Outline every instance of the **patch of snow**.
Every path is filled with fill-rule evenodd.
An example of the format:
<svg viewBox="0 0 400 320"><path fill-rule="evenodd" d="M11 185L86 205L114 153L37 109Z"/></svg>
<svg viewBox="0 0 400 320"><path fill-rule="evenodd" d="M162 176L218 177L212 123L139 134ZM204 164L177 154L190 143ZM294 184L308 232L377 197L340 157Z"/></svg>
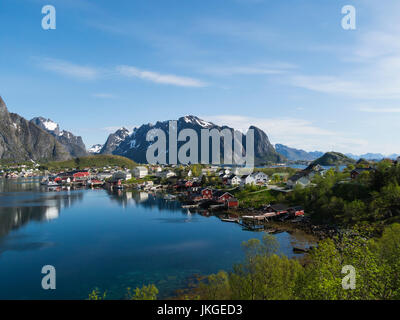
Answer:
<svg viewBox="0 0 400 320"><path fill-rule="evenodd" d="M99 144L95 144L97 145L94 145L90 148L87 150L91 153L99 153L101 150L103 146L104 145Z"/></svg>
<svg viewBox="0 0 400 320"><path fill-rule="evenodd" d="M53 131L57 129L58 125L58 124L48 119L48 120L42 122L47 131Z"/></svg>

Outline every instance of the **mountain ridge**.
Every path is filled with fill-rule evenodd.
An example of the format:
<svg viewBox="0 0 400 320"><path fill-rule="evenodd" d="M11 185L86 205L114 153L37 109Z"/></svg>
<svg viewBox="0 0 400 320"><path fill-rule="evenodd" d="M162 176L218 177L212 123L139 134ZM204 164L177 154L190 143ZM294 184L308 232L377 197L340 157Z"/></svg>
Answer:
<svg viewBox="0 0 400 320"><path fill-rule="evenodd" d="M15 113L10 113L2 97L0 95L0 159L18 161L35 160L65 160L71 157L67 151L56 139L56 138L38 126Z"/></svg>
<svg viewBox="0 0 400 320"><path fill-rule="evenodd" d="M160 129L165 132L167 140L167 144L169 144L169 120L158 121L154 124L144 124L137 128L135 128L131 134L125 136L125 137L111 153L117 155L125 156L139 163L147 163L146 152L150 144L146 139L147 132L152 129ZM269 162L282 162L286 160L286 158L276 152L275 148L270 142L265 132L254 126L248 128L254 130L255 149L254 147L256 163L259 164ZM220 126L208 121L203 120L194 115L186 115L175 120L177 123L177 131L179 132L184 129L192 129L196 131L198 137L201 137L201 129L216 129L220 131L224 129L230 130L234 139L234 132L238 131L225 125ZM107 140L113 140L118 131L109 136ZM179 149L185 142L178 141L177 144ZM223 143L221 143L221 154L223 154ZM199 142L199 147L198 154L200 155L201 150ZM103 148L100 154L106 154ZM243 146L245 147L245 142L243 142Z"/></svg>
<svg viewBox="0 0 400 320"><path fill-rule="evenodd" d="M82 137L76 136L70 132L65 130L61 130L59 124L55 122L50 119L47 119L43 117L36 117L30 120L32 122L44 130L53 135L60 144L63 145L72 157L81 157L89 155L83 142Z"/></svg>
<svg viewBox="0 0 400 320"><path fill-rule="evenodd" d="M323 155L325 153L318 151L308 152L304 150L300 149L293 148L282 144L275 144L275 148L278 153L286 157L288 160L297 161L301 160L302 161L311 161L315 160Z"/></svg>

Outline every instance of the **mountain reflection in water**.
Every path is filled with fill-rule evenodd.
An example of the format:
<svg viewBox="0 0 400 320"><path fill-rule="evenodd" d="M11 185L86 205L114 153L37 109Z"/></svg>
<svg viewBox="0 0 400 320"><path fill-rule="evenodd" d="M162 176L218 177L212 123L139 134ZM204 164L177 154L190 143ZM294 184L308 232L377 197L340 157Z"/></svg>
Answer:
<svg viewBox="0 0 400 320"><path fill-rule="evenodd" d="M262 239L263 232L244 232L238 224L222 223L217 217L198 214L181 208L177 201L166 201L160 196L143 192L95 190L65 190L60 188L50 189L39 185L39 180L0 180L0 299L85 299L93 288L97 287L108 292L109 299L123 299L127 287L135 287L154 283L160 291L160 298L170 297L177 289L184 287L193 274L210 274L223 269L228 270L243 258L241 243L252 238ZM57 290L43 290L40 285L42 277L41 268L48 264L53 265L57 272ZM280 252L293 257L292 243L301 239L285 232L275 235L280 245Z"/></svg>

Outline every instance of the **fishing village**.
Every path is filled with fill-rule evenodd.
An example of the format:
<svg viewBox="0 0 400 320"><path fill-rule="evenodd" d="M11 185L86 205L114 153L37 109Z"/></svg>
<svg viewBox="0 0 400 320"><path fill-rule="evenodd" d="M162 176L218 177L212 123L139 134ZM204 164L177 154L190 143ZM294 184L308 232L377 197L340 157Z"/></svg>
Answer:
<svg viewBox="0 0 400 320"><path fill-rule="evenodd" d="M140 165L115 156L98 156L94 157L82 158L73 162L49 164L28 163L17 165L0 166L0 176L6 179L22 178L35 180L44 188L50 191L56 191L95 188L100 188L119 193L126 191L144 193L169 201L177 202L181 208L190 214L194 213L206 216L217 216L222 222L239 224L247 231L265 231L272 234L290 230L300 230L319 239L330 237L339 232L337 225L319 224L312 220L304 208L304 201L292 200L291 195L296 190L306 190L314 186L317 178L324 180L325 176L342 174L336 185L356 185L367 175L375 171L377 163L365 161L360 161L354 165L339 167L324 167L318 164L310 163L302 168L294 168L287 164L276 164L270 167L258 168L246 172L243 168L213 165ZM385 160L390 165L394 166L400 161L398 159L393 161Z"/></svg>
<svg viewBox="0 0 400 320"><path fill-rule="evenodd" d="M172 165L138 165L132 168L126 168L122 166L87 167L80 169L76 168L43 170L39 165L23 166L9 168L0 172L4 178L9 179L25 178L38 180L41 186L50 191L57 191L93 188L103 188L113 192L134 191L151 194L162 198L166 201L177 201L183 210L205 216L217 216L222 222L239 224L245 229L251 231L265 231L272 234L286 231L288 224L293 226L308 225L308 220L303 207L299 205L290 206L282 202L270 201L264 196L269 192L284 195L290 193L294 186L303 184L315 174L323 174L322 167L316 167L308 173L301 170L279 167L274 169L270 176L260 169L248 174L241 174L240 168L230 168L226 167L197 165L193 166ZM292 250L302 252L300 247Z"/></svg>

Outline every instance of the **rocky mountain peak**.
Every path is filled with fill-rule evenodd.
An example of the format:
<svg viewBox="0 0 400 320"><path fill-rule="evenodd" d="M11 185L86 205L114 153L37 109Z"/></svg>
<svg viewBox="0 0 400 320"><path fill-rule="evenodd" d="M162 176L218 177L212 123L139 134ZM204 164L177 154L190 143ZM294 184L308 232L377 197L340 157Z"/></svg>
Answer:
<svg viewBox="0 0 400 320"><path fill-rule="evenodd" d="M98 153L105 154L113 154L115 150L119 147L120 144L124 141L130 136L130 132L127 128L123 127L122 127L115 132L109 135L109 136L106 142L102 147L100 152Z"/></svg>
<svg viewBox="0 0 400 320"><path fill-rule="evenodd" d="M0 114L7 113L8 113L8 111L5 103L1 96L0 97Z"/></svg>
<svg viewBox="0 0 400 320"><path fill-rule="evenodd" d="M92 154L96 154L100 153L100 152L103 147L103 145L101 144L96 144L94 145L88 149L88 152Z"/></svg>
<svg viewBox="0 0 400 320"><path fill-rule="evenodd" d="M183 122L185 123L199 126L203 128L209 128L215 126L213 123L206 121L201 119L196 116L191 115L187 115L178 119L178 122Z"/></svg>
<svg viewBox="0 0 400 320"><path fill-rule="evenodd" d="M46 131L55 137L59 143L61 143L70 154L74 157L79 157L87 155L86 148L81 137L80 136L76 136L70 132L65 130L61 130L59 124L50 119L47 119L43 117L35 117L30 121L42 129Z"/></svg>
<svg viewBox="0 0 400 320"><path fill-rule="evenodd" d="M9 113L3 99L0 98L0 159L6 159L16 161L24 161L31 160L35 161L44 159L49 160L64 160L70 158L70 155L64 147L56 140L54 136L33 123L14 113Z"/></svg>
<svg viewBox="0 0 400 320"><path fill-rule="evenodd" d="M31 121L41 128L49 132L49 133L53 133L55 135L59 135L60 133L60 128L58 124L50 119L47 119L43 117L36 117L31 120Z"/></svg>

